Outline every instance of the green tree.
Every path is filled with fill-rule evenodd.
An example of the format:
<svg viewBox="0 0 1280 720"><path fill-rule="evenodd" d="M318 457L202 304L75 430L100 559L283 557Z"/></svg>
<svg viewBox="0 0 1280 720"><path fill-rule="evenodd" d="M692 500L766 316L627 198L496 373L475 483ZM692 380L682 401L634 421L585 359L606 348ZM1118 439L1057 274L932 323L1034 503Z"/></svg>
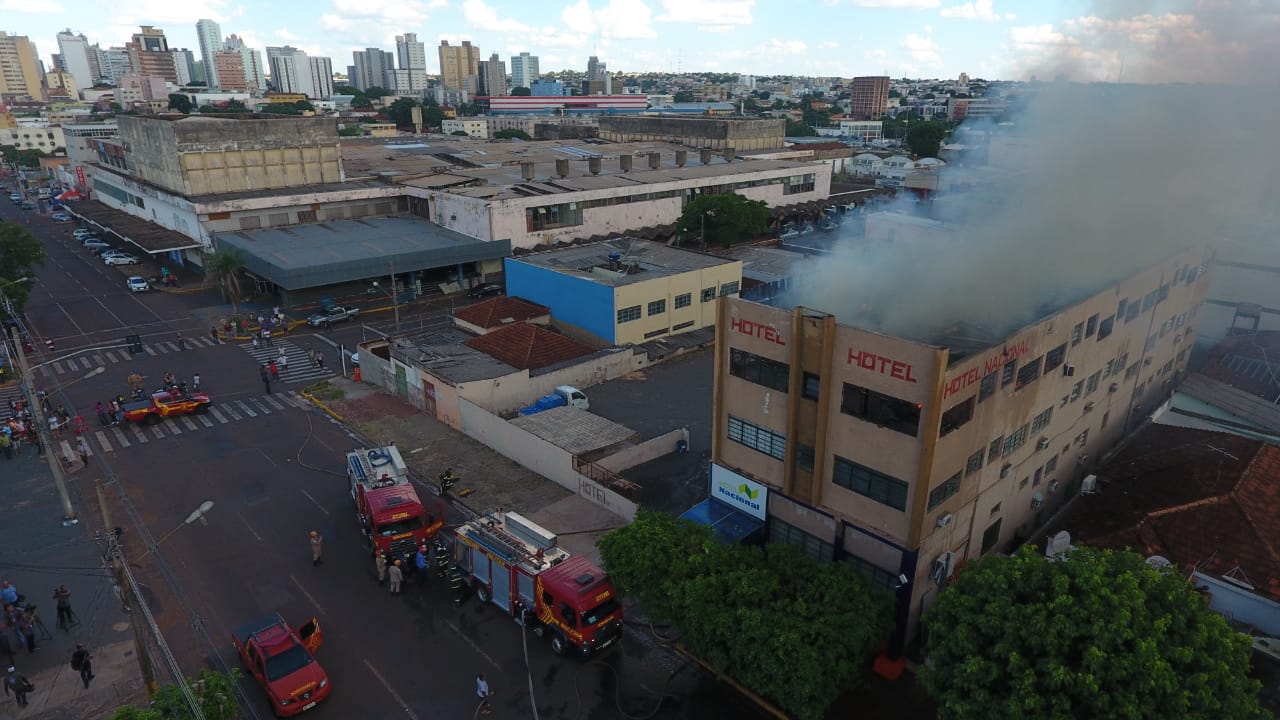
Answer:
<svg viewBox="0 0 1280 720"><path fill-rule="evenodd" d="M188 679L188 684L196 698L204 717L208 720L234 720L239 716L234 687L240 674L237 669L226 673L218 673L204 668L197 677ZM163 685L152 699L151 707L144 709L128 706L119 708L111 715L109 720L188 720L194 717L184 694L177 685Z"/></svg>
<svg viewBox="0 0 1280 720"><path fill-rule="evenodd" d="M927 121L918 123L912 123L906 134L905 141L912 153L918 157L936 157L939 151L943 140L947 134L947 128L945 124L937 121Z"/></svg>
<svg viewBox="0 0 1280 720"><path fill-rule="evenodd" d="M445 112L437 105L429 104L423 107L423 121L425 126L429 128L439 128L445 118Z"/></svg>
<svg viewBox="0 0 1280 720"><path fill-rule="evenodd" d="M741 195L730 192L721 194L702 195L685 206L677 226L683 237L698 237L708 245L720 244L727 248L735 242L763 235L767 230L769 211L764 201L751 200ZM700 237L705 230L705 237Z"/></svg>
<svg viewBox="0 0 1280 720"><path fill-rule="evenodd" d="M225 299L232 305L233 314L239 314L239 305L243 296L241 281L241 271L245 264L245 258L243 253L240 249L233 246L227 246L213 253L206 255L204 267L207 281L215 282L221 290Z"/></svg>
<svg viewBox="0 0 1280 720"><path fill-rule="evenodd" d="M988 556L960 572L924 618L930 631L929 664L921 668L921 680L947 720L1063 720L1097 718L1208 720L1222 718L1245 720L1264 717L1258 699L1260 684L1249 678L1250 646L1248 638L1232 630L1221 616L1214 613L1183 575L1172 569L1155 569L1134 553L1078 547L1057 561L1048 561L1027 545L1012 557Z"/></svg>
<svg viewBox="0 0 1280 720"><path fill-rule="evenodd" d="M693 92L688 90L681 90L674 93L673 102L680 103L691 103L695 101L695 97Z"/></svg>
<svg viewBox="0 0 1280 720"><path fill-rule="evenodd" d="M771 96L771 91L760 91L758 96L761 101L766 101L770 100Z"/></svg>
<svg viewBox="0 0 1280 720"><path fill-rule="evenodd" d="M17 309L21 309L29 297L31 283L35 279L36 268L45 264L46 256L43 243L24 225L11 222L0 222L0 290L13 304ZM30 279L25 282L15 282L24 277Z"/></svg>
<svg viewBox="0 0 1280 720"><path fill-rule="evenodd" d="M468 132L461 130L457 130L450 133L450 135L455 136L464 136L462 137L468 136Z"/></svg>
<svg viewBox="0 0 1280 720"><path fill-rule="evenodd" d="M517 129L505 129L494 132L493 137L495 139L509 139L532 140L532 137L525 131Z"/></svg>
<svg viewBox="0 0 1280 720"><path fill-rule="evenodd" d="M530 88L524 87L515 87L511 89L510 95L515 96L530 96L531 92Z"/></svg>
<svg viewBox="0 0 1280 720"><path fill-rule="evenodd" d="M784 132L786 137L809 137L818 135L817 130L806 124L787 119Z"/></svg>
<svg viewBox="0 0 1280 720"><path fill-rule="evenodd" d="M119 113L123 112L123 108L118 102L112 101L109 105L110 110L114 113Z"/></svg>
<svg viewBox="0 0 1280 720"><path fill-rule="evenodd" d="M367 95L363 92L350 85L336 85L333 90L334 94L341 95L349 95L353 97L351 104L353 108L364 109L371 108L372 104Z"/></svg>
<svg viewBox="0 0 1280 720"><path fill-rule="evenodd" d="M418 101L412 98L402 97L394 101L387 111L394 123L399 127L409 127L413 126L412 111L413 107L420 107Z"/></svg>
<svg viewBox="0 0 1280 720"><path fill-rule="evenodd" d="M168 108L175 110L184 114L189 114L193 107L190 97L184 94L178 93L173 93L168 95Z"/></svg>
<svg viewBox="0 0 1280 720"><path fill-rule="evenodd" d="M357 137L363 135L363 130L357 125L350 125L346 126L341 126L338 131L339 137Z"/></svg>
<svg viewBox="0 0 1280 720"><path fill-rule="evenodd" d="M380 86L370 86L364 91L364 95L371 100L379 100L384 97L394 95L387 89Z"/></svg>
<svg viewBox="0 0 1280 720"><path fill-rule="evenodd" d="M780 706L792 716L804 720L819 718L837 695L856 683L889 627L889 600L846 565L814 562L792 546L770 545L765 550L719 542L710 529L658 513L641 511L632 523L607 535L599 544L605 565L621 592L640 601L650 619L672 625L683 644L699 657Z"/></svg>

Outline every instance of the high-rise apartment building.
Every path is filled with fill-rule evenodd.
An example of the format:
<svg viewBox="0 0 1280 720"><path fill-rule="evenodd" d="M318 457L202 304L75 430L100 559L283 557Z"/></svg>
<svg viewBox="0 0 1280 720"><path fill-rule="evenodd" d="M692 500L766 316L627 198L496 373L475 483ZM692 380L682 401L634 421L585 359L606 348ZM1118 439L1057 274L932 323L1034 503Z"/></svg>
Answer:
<svg viewBox="0 0 1280 720"><path fill-rule="evenodd" d="M266 72L261 53L258 49L247 47L239 36L233 34L226 37L224 44L225 49L239 52L242 57L246 85L251 92L265 90L266 86L265 73Z"/></svg>
<svg viewBox="0 0 1280 720"><path fill-rule="evenodd" d="M200 19L196 24L199 48L205 71L205 80L208 87L215 88L220 87L214 60L214 53L224 49L224 45L220 27L216 21L208 19Z"/></svg>
<svg viewBox="0 0 1280 720"><path fill-rule="evenodd" d="M93 68L97 65L96 50L83 34L73 34L69 28L56 35L61 60L61 68L73 76L79 89L91 88L99 78L99 73Z"/></svg>
<svg viewBox="0 0 1280 720"><path fill-rule="evenodd" d="M540 79L539 58L527 52L522 52L510 57L511 86L529 88Z"/></svg>
<svg viewBox="0 0 1280 720"><path fill-rule="evenodd" d="M13 35L0 31L0 99L28 97L43 101L42 72L36 48L27 36Z"/></svg>
<svg viewBox="0 0 1280 720"><path fill-rule="evenodd" d="M51 100L65 98L69 100L80 100L80 93L77 86L78 82L73 75L64 69L58 68L44 74L44 86L46 90L47 98Z"/></svg>
<svg viewBox="0 0 1280 720"><path fill-rule="evenodd" d="M507 87L506 68L505 63L501 61L497 53L493 53L488 61L480 61L478 75L479 81L478 94L490 96L504 96L508 94Z"/></svg>
<svg viewBox="0 0 1280 720"><path fill-rule="evenodd" d="M870 120L882 118L887 109L890 86L890 78L886 76L864 76L853 78L851 86L850 116L856 120Z"/></svg>
<svg viewBox="0 0 1280 720"><path fill-rule="evenodd" d="M194 65L195 65L195 57L193 52L187 48L178 49L172 50L179 85L185 86L196 80Z"/></svg>
<svg viewBox="0 0 1280 720"><path fill-rule="evenodd" d="M102 78L113 84L118 84L122 76L133 71L129 53L125 47L112 47L101 52L102 68Z"/></svg>
<svg viewBox="0 0 1280 720"><path fill-rule="evenodd" d="M600 61L597 56L592 55L589 58L587 69L587 75L586 80L590 81L599 82L604 80L607 69L607 64Z"/></svg>
<svg viewBox="0 0 1280 720"><path fill-rule="evenodd" d="M131 41L126 45L129 55L131 67L138 74L157 77L176 84L178 79L175 63L164 32L152 26L140 26L140 32L134 34Z"/></svg>
<svg viewBox="0 0 1280 720"><path fill-rule="evenodd" d="M407 33L395 37L398 68L409 70L418 69L426 71L425 43L418 41L416 33Z"/></svg>
<svg viewBox="0 0 1280 720"><path fill-rule="evenodd" d="M364 51L353 51L353 64L349 69L349 81L357 90L364 91L372 87L388 88L394 84L394 62L395 56L390 52L375 48L366 48Z"/></svg>
<svg viewBox="0 0 1280 720"><path fill-rule="evenodd" d="M238 50L219 50L214 53L213 57L215 73L219 80L221 90L246 92L258 89L250 86L244 64L244 57Z"/></svg>
<svg viewBox="0 0 1280 720"><path fill-rule="evenodd" d="M313 99L327 99L332 95L333 87L331 59L327 57L308 57L304 51L290 46L280 46L266 48L272 86L279 92L304 94Z"/></svg>
<svg viewBox="0 0 1280 720"><path fill-rule="evenodd" d="M478 84L479 64L479 48L471 45L470 41L463 41L461 46L450 46L448 41L441 41L438 52L440 64L440 77L442 87L453 90L460 89L467 89L474 92Z"/></svg>

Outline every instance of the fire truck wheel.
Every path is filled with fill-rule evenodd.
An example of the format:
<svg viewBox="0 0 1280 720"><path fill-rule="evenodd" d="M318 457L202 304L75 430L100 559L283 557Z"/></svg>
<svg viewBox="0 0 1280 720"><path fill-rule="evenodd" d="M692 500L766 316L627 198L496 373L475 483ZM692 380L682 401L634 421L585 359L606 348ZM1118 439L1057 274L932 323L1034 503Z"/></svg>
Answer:
<svg viewBox="0 0 1280 720"><path fill-rule="evenodd" d="M562 656L566 655L569 646L567 641L561 633L557 632L553 632L550 640L551 648L556 655Z"/></svg>
<svg viewBox="0 0 1280 720"><path fill-rule="evenodd" d="M476 586L476 594L481 603L488 603L491 598L491 594L489 588L482 584Z"/></svg>

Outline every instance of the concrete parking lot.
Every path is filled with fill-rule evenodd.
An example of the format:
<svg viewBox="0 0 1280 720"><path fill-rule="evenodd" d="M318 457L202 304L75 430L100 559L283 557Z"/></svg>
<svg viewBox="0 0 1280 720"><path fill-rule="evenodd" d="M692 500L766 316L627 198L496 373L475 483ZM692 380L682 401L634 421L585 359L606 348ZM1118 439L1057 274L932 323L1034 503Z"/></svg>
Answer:
<svg viewBox="0 0 1280 720"><path fill-rule="evenodd" d="M691 352L629 376L594 386L588 390L592 412L636 430L642 439L649 439L683 426L689 429L690 444L689 453L669 455L635 467L623 473L626 478L643 486L638 500L646 508L676 515L707 496L706 464L710 457L714 351L708 348Z"/></svg>

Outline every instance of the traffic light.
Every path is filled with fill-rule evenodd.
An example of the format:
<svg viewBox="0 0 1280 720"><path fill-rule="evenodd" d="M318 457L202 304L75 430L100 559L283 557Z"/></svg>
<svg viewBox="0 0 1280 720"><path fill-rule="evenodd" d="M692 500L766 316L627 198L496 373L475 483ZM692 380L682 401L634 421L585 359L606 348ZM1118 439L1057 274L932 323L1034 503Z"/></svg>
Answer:
<svg viewBox="0 0 1280 720"><path fill-rule="evenodd" d="M126 339L129 351L132 354L139 354L143 352L143 348L140 335L135 334L133 335L128 335Z"/></svg>

